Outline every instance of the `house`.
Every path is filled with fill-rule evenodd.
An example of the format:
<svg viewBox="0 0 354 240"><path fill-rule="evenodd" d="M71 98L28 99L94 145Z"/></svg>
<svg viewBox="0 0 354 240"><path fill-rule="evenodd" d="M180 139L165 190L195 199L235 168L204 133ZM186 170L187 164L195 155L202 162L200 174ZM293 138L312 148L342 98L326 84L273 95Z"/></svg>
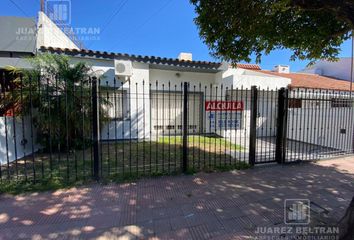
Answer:
<svg viewBox="0 0 354 240"><path fill-rule="evenodd" d="M100 79L99 83L102 87L99 92L99 99L105 99L111 103L107 108L110 120L101 127L100 138L105 141L138 140L155 140L164 135L182 135L183 101L184 83L188 83L188 132L193 135L204 134L215 134L234 143L243 141L246 150L249 142L251 111L251 86L259 88L256 137L275 138L277 125L278 90L282 88L299 89L302 95L291 96L289 107L289 123L299 122L312 116L313 108L317 104L315 99L308 100L309 94L306 89L319 88L322 95L330 89L333 96L340 90L345 90L349 83L313 74L300 74L291 73L289 67L278 65L275 71L266 71L254 64L240 64L234 65L223 62L210 62L194 60L191 53L182 53L176 58L169 58L97 51L83 49L54 23L45 13L40 12L36 26L35 41L30 41L31 50L25 53L30 55L47 53L70 56L73 62L83 61L90 65L92 74ZM30 146L36 146L34 150L38 149L35 137L30 134L29 118L19 121L14 117L3 114L0 141L0 162L11 161L32 153ZM332 130L324 131L325 127L320 127L321 133L315 125L308 126L310 138L300 139L294 127L288 130L288 138L316 145L338 148L334 140L326 142L322 139L331 139L332 134L337 134L349 149L351 143L348 136L353 133L352 122L344 123L346 116L342 111L336 112L344 107L334 96L332 107L339 106L323 118L338 121L338 125L331 125ZM13 53L18 50L5 48L16 40L16 35L9 34L10 39L0 45L0 69L13 64L19 67L28 67L22 57ZM22 138L16 140L14 130L22 129ZM16 27L17 18L6 20L8 25ZM27 25L34 27L33 20L26 19ZM338 114L336 118L332 117L333 113ZM13 28L7 26L8 32ZM320 79L322 85L317 85ZM2 87L2 92L7 90ZM316 124L315 120L310 123Z"/></svg>
<svg viewBox="0 0 354 240"><path fill-rule="evenodd" d="M343 152L351 152L353 148L354 130L354 114L353 110L354 104L353 95L350 91L350 82L345 80L340 80L330 77L317 74L300 72L291 74L289 66L276 66L273 71L259 70L261 73L282 77L286 77L291 79L288 112L288 126L287 135L288 139L309 143L318 146L326 147L332 149L336 149ZM306 135L302 134L306 130Z"/></svg>
<svg viewBox="0 0 354 240"><path fill-rule="evenodd" d="M115 100L108 112L112 120L101 129L101 140L143 139L154 138L166 134L182 134L182 95L184 82L190 83L189 106L189 129L193 134L210 133L216 133L221 136L233 138L238 136L247 137L249 128L250 108L250 90L252 86L257 86L263 90L273 91L289 85L290 79L261 73L253 70L260 69L258 65L241 64L236 68L227 63L217 62L195 61L191 53L182 53L176 58L168 58L96 51L82 49L43 12L39 12L38 21L35 25L32 19L22 19L31 29L35 36L29 43L31 47L27 54L31 55L45 53L58 54L70 56L73 62L82 61L86 62L92 67L92 73L103 79L100 84L106 87L106 92L100 92L101 96ZM6 27L9 34L7 40L0 45L2 69L7 65L14 65L18 67L29 67L22 57L12 53L27 44L17 43L16 32L22 32L26 35L29 30L18 31L20 19L15 18L1 20L6 22ZM10 156L6 157L11 160L30 153L29 149L20 144L24 142L29 147L35 139L27 135L29 128L25 128L24 139L14 139L10 122L16 125L16 130L22 129L23 123L17 123L13 117L4 115L2 119L7 127L2 128L1 150L10 149ZM227 116L223 112L227 112L228 107L222 107L220 111L205 108L205 103L212 101L232 101L238 101L240 105ZM273 108L277 107L275 93L272 97L264 95L265 101L274 101ZM273 130L266 135L275 135L275 121L266 122ZM14 41L19 46L13 49L6 48L7 45L11 45ZM263 111L276 113L275 108L274 111ZM265 119L272 116L264 116Z"/></svg>
<svg viewBox="0 0 354 240"><path fill-rule="evenodd" d="M351 76L351 66L353 65L352 58L348 57L343 57L345 58L339 58L339 60L334 62L326 61L319 61L310 66L307 67L300 72L306 73L319 74L317 75L323 76L327 76L333 78L339 79L341 80L352 81Z"/></svg>
<svg viewBox="0 0 354 240"><path fill-rule="evenodd" d="M238 122L248 124L250 106L249 102L251 86L257 86L263 90L274 90L288 86L291 81L287 78L277 77L242 68L233 68L228 63L196 61L192 60L192 54L181 53L177 59L170 59L151 56L140 56L116 53L110 53L96 51L41 47L38 51L42 53L60 54L70 56L73 61L85 61L92 67L92 71L99 74L102 78L101 85L112 88L111 93L101 92L101 96L107 96L110 100L114 99L114 89L119 89L120 93L117 101L118 107L123 106L117 117L115 111L111 111L112 122L102 130L102 139L106 140L123 139L131 138L136 139L143 139L169 132L181 134L182 94L183 90L182 85L185 81L190 83L190 99L189 116L190 128L197 134L204 132L209 133L213 131L215 119L212 124L204 106L206 101L218 100L225 101L233 95L234 99L242 86L247 95L245 93L242 100L240 92L237 100L244 102L242 114L237 114ZM223 131L220 135L228 136L237 132ZM170 108L178 108L177 112L170 113ZM122 73L118 71L122 64L125 69ZM174 119L166 117L172 114ZM173 106L167 104L178 104ZM123 124L126 129L123 131ZM121 135L124 131L125 136Z"/></svg>
<svg viewBox="0 0 354 240"><path fill-rule="evenodd" d="M0 16L0 31L2 35L0 39L0 82L1 88L0 99L6 91L10 91L11 87L12 87L10 81L11 77L5 69L8 66L15 66L21 68L29 68L30 65L24 58L35 55L36 49L36 34L37 24L35 20L31 18L27 18L7 16ZM30 144L25 144L26 139L32 139L31 136L30 131L25 131L25 129L30 129L30 123L28 117L21 120L10 117L4 117L10 114L0 107L0 163L8 160L11 161L29 154L32 152L32 148ZM21 140L18 136L16 141L14 135L21 136ZM32 141L36 141L35 136L34 136ZM36 145L33 150L37 150Z"/></svg>

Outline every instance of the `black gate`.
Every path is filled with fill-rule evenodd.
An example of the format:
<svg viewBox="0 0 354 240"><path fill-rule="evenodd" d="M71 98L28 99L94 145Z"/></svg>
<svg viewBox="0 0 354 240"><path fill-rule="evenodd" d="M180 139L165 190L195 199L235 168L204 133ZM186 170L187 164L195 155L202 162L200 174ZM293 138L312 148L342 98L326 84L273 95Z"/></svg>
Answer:
<svg viewBox="0 0 354 240"><path fill-rule="evenodd" d="M331 90L311 89L298 89L290 91L286 95L287 107L285 136L286 141L284 158L286 162L305 161L325 159L343 155L353 153L353 144L354 140L353 133L354 118L353 111L353 100L352 95L348 92Z"/></svg>
<svg viewBox="0 0 354 240"><path fill-rule="evenodd" d="M354 145L354 123L353 100L351 92L317 89L302 89L290 90L283 88L278 91L260 90L254 87L252 90L252 103L250 145L250 163L259 164L275 162L280 163L285 163L326 159L353 153ZM266 124L268 121L276 124Z"/></svg>
<svg viewBox="0 0 354 240"><path fill-rule="evenodd" d="M279 143L277 140L279 125L278 119L279 111L282 99L279 99L279 96L283 93L283 89L280 91L276 90L264 89L259 89L253 86L251 101L252 101L251 116L250 153L250 159L252 163L257 164L269 163L276 162L277 157L276 154Z"/></svg>

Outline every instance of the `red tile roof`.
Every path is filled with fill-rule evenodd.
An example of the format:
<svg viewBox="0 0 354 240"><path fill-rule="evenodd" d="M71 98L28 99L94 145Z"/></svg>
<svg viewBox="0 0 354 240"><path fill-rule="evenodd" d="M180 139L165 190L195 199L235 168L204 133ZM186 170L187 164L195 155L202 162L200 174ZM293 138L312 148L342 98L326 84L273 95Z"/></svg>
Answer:
<svg viewBox="0 0 354 240"><path fill-rule="evenodd" d="M235 65L239 68L253 70L261 70L261 67L259 65L255 64L246 64L238 63Z"/></svg>
<svg viewBox="0 0 354 240"><path fill-rule="evenodd" d="M350 89L350 82L348 81L340 80L333 78L322 76L316 74L296 73L279 73L266 70L259 71L268 74L279 76L291 79L291 83L290 87L293 88L306 88L325 89L345 91L349 91Z"/></svg>

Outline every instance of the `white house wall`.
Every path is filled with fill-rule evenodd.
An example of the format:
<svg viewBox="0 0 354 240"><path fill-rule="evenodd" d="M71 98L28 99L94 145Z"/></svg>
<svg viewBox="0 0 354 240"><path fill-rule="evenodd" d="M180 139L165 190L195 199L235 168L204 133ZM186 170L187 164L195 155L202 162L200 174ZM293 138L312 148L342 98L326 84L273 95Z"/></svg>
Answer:
<svg viewBox="0 0 354 240"><path fill-rule="evenodd" d="M277 77L258 76L256 75L234 75L234 86L241 87L242 85L244 89L246 88L250 89L252 86L256 86L261 90L276 90L282 88L286 88L290 85L291 81L290 79Z"/></svg>
<svg viewBox="0 0 354 240"><path fill-rule="evenodd" d="M335 62L324 61L320 61L309 67L301 71L302 72L307 73L318 74L323 76L327 76L339 79L347 80L350 81L351 79L351 58L347 57L348 58L340 58L339 61Z"/></svg>
<svg viewBox="0 0 354 240"><path fill-rule="evenodd" d="M331 98L342 99L349 99L349 92L343 92L323 90L317 90L314 92L310 90L302 89L295 89L289 94L293 98L312 99L310 100L302 100L302 108L289 108L288 113L288 128L287 135L289 139L325 147L337 149L345 151L353 148L354 140L354 115L353 107L331 107ZM320 105L316 106L311 102L316 102L317 98ZM341 130L345 130L345 133L341 133Z"/></svg>
<svg viewBox="0 0 354 240"><path fill-rule="evenodd" d="M102 140L127 139L139 139L150 138L150 132L146 130L150 123L150 118L149 111L150 107L149 88L149 68L148 64L138 63L133 63L133 74L129 81L127 81L119 88L127 91L128 95L128 99L127 99L130 111L130 117L124 121L116 120L118 121L112 121L102 128ZM105 75L110 86L114 86L113 77ZM122 78L116 78L117 83L126 80ZM110 73L113 68L105 70ZM116 133L116 126L118 126L118 136ZM101 83L101 85L108 83Z"/></svg>
<svg viewBox="0 0 354 240"><path fill-rule="evenodd" d="M28 155L32 154L32 144L35 151L38 149L38 145L34 143L36 143L36 138L35 129L33 129L34 134L32 140L31 133L31 127L30 120L27 116L22 123L22 119L18 118L8 117L0 117L0 163L4 165L8 161L10 162L15 160L17 154L17 159L24 157ZM23 142L26 142L26 144L22 145ZM16 131L16 135L14 134L14 130ZM5 136L7 132L7 137ZM22 140L25 139L25 141Z"/></svg>
<svg viewBox="0 0 354 240"><path fill-rule="evenodd" d="M352 149L354 132L353 125L353 110L349 108L331 108L324 110L319 108L315 109L311 108L305 108L301 109L291 109L288 113L288 122L289 126L287 134L288 138L294 140L308 143L320 146L343 150L348 150ZM347 133L342 134L340 129L345 129Z"/></svg>
<svg viewBox="0 0 354 240"><path fill-rule="evenodd" d="M167 87L169 82L170 82L172 86L176 84L179 88L181 84L185 82L189 82L190 84L190 88L193 89L193 85L194 87L195 85L197 90L199 88L199 84L201 84L203 89L205 85L206 86L210 87L211 84L215 84L215 74L211 73L186 72L175 71L171 71L155 69L151 69L150 72L150 81L154 90L162 90L162 84L164 84L166 88ZM159 83L158 89L154 88L156 81Z"/></svg>
<svg viewBox="0 0 354 240"><path fill-rule="evenodd" d="M235 101L239 100L244 102L244 111L240 112L242 125L241 129L234 130L228 129L216 129L211 126L208 118L210 113L205 111L204 106L202 102L203 132L208 133L216 133L229 139L238 139L242 137L248 137L249 131L244 130L249 128L250 120L250 90L252 86L257 85L262 89L275 90L288 85L290 80L283 78L267 76L266 77L258 76L260 73L249 71L247 72L243 69L236 69L230 68L225 71L213 73L188 72L169 70L151 69L148 64L133 62L133 74L130 78L130 85L128 81L121 85L122 79L116 78L116 88L127 90L131 116L131 119L112 121L104 126L101 131L101 140L131 139L147 139L154 136L150 136L150 90L154 92L158 91L167 93L170 85L170 91L182 92L182 85L185 81L190 83L190 91L202 92L203 99L207 101L210 100L226 101L226 90L244 88L242 95L239 91L238 97ZM98 75L104 75L101 81L101 85L114 87L114 61L94 58L75 58L73 62L84 61L91 65L92 70ZM258 130L258 134L264 136L273 136L275 133L275 120L269 121L276 111L270 111L262 110L260 111L268 116L260 116L257 121L260 129L262 128L274 129L271 131L264 131ZM156 135L156 131L152 128L151 134ZM242 75L244 74L255 74L255 76Z"/></svg>
<svg viewBox="0 0 354 240"><path fill-rule="evenodd" d="M38 19L38 23L37 44L37 48L38 50L41 46L59 48L80 49L79 48L62 30L54 23L51 20L45 13L41 12L39 12Z"/></svg>

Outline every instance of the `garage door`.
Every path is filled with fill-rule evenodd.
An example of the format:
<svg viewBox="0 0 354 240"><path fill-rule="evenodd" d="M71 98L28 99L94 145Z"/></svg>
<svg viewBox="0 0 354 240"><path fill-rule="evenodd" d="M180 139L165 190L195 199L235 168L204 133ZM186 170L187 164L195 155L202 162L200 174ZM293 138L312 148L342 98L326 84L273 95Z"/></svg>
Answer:
<svg viewBox="0 0 354 240"><path fill-rule="evenodd" d="M167 135L171 134L182 134L183 110L183 96L181 92L167 93L157 92L151 93L151 117L152 129L159 134ZM200 133L202 125L202 102L201 104L202 94L200 93L190 93L188 96L188 125L189 133Z"/></svg>

